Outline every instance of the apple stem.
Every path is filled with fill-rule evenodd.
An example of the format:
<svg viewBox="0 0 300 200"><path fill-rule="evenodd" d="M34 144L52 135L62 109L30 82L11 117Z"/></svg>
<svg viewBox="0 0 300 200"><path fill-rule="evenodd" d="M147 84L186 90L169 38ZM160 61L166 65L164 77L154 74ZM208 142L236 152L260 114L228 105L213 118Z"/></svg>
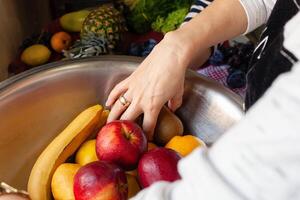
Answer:
<svg viewBox="0 0 300 200"><path fill-rule="evenodd" d="M123 128L121 128L121 131L124 137L128 140L132 139L131 138L131 133L129 132L130 133L126 132L127 131Z"/></svg>

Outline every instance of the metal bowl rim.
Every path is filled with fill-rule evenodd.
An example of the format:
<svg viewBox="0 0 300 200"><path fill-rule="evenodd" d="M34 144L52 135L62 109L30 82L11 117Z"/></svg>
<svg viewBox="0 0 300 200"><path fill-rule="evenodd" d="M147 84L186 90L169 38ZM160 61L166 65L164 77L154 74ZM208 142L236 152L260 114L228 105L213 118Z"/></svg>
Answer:
<svg viewBox="0 0 300 200"><path fill-rule="evenodd" d="M0 93L8 87L16 83L21 80L29 77L40 72L56 68L65 67L63 66L68 65L76 63L76 64L84 62L106 61L132 62L139 63L141 62L145 59L141 57L132 56L116 55L103 55L101 56L92 57L84 58L78 58L70 60L63 60L50 63L36 67L33 68L25 71L19 74L13 76L1 82L0 83ZM188 73L195 77L197 77L203 79L208 82L212 84L216 84L228 93L229 93L231 98L239 105L240 105L242 108L244 104L242 98L228 88L227 88L216 81L208 78L192 70L188 69L187 72Z"/></svg>

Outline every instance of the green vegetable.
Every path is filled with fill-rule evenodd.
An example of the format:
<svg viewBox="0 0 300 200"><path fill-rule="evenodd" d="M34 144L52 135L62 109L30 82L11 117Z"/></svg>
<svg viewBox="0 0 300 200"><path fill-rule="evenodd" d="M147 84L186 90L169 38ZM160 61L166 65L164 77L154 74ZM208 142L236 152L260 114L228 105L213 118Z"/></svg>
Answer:
<svg viewBox="0 0 300 200"><path fill-rule="evenodd" d="M151 26L154 31L158 32L162 32L162 28L163 28L165 22L165 18L158 16L155 22L153 22Z"/></svg>
<svg viewBox="0 0 300 200"><path fill-rule="evenodd" d="M152 29L158 32L166 33L173 30L177 29L181 24L184 20L185 17L189 10L189 8L182 8L172 12L165 18L158 16L160 17L157 17L156 21L152 23Z"/></svg>
<svg viewBox="0 0 300 200"><path fill-rule="evenodd" d="M175 0L177 1L171 0L125 0L123 1L127 2L130 7L130 11L126 17L129 27L130 27L135 31L139 33L144 33L150 30L151 28L151 24L156 21L158 17L165 18L172 12L179 9L183 8L187 8L190 7L192 0Z"/></svg>

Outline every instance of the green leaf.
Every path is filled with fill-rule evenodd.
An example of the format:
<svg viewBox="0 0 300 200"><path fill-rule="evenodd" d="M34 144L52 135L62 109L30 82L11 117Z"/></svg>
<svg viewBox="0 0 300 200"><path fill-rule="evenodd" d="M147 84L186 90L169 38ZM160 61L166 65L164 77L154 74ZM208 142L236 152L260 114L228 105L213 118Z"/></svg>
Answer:
<svg viewBox="0 0 300 200"><path fill-rule="evenodd" d="M134 5L131 9L129 13L126 18L129 25L133 30L137 32L142 33L149 31L151 28L151 24L156 21L158 17L163 18L167 18L168 14L172 12L179 9L185 8L189 8L191 4L192 0L175 0L177 1L171 0L132 0L130 5Z"/></svg>
<svg viewBox="0 0 300 200"><path fill-rule="evenodd" d="M172 31L178 28L184 20L185 17L188 12L189 8L187 6L186 8L182 8L174 11L169 14L166 18L158 17L157 17L156 21L152 23L152 29L158 32L167 33L167 32Z"/></svg>

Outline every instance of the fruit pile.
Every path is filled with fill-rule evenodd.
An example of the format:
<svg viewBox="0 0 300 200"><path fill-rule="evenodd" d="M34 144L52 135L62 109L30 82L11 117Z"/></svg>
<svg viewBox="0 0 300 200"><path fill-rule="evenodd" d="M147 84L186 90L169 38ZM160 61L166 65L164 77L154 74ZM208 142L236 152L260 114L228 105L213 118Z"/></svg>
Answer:
<svg viewBox="0 0 300 200"><path fill-rule="evenodd" d="M197 147L205 147L205 144L199 139L191 135L187 135L183 136L183 127L179 118L165 107L164 107L160 113L155 131L155 143L148 142L143 131L137 123L130 121L124 121L118 120L106 124L106 120L109 112L99 105L95 105L85 110L76 117L46 148L41 154L34 165L31 172L28 184L28 191L32 200L49 199L69 200L73 199L80 200L98 199L109 200L125 200L132 197L142 189L147 187L158 181L167 181L171 182L180 179L180 176L177 169L177 164L180 159L190 153Z"/></svg>
<svg viewBox="0 0 300 200"><path fill-rule="evenodd" d="M46 27L39 33L34 34L28 38L24 40L19 49L19 52L16 59L10 65L9 69L10 73L18 73L30 68L51 62L63 59L64 57L71 58L94 56L108 53L114 50L121 39L124 32L127 30L124 19L121 12L114 8L113 4L104 4L95 8L91 8L68 13L62 16L51 24Z"/></svg>
<svg viewBox="0 0 300 200"><path fill-rule="evenodd" d="M117 4L108 4L104 3L94 8L90 8L72 12L65 14L58 19L53 21L42 29L40 32L32 34L30 37L26 38L20 46L17 54L15 58L9 65L8 70L10 74L17 74L37 66L65 59L71 59L98 56L108 54L114 54L142 56L147 56L156 44L163 38L163 34L152 31L144 34L138 34L127 31L127 27L126 22L123 16L123 8Z"/></svg>

